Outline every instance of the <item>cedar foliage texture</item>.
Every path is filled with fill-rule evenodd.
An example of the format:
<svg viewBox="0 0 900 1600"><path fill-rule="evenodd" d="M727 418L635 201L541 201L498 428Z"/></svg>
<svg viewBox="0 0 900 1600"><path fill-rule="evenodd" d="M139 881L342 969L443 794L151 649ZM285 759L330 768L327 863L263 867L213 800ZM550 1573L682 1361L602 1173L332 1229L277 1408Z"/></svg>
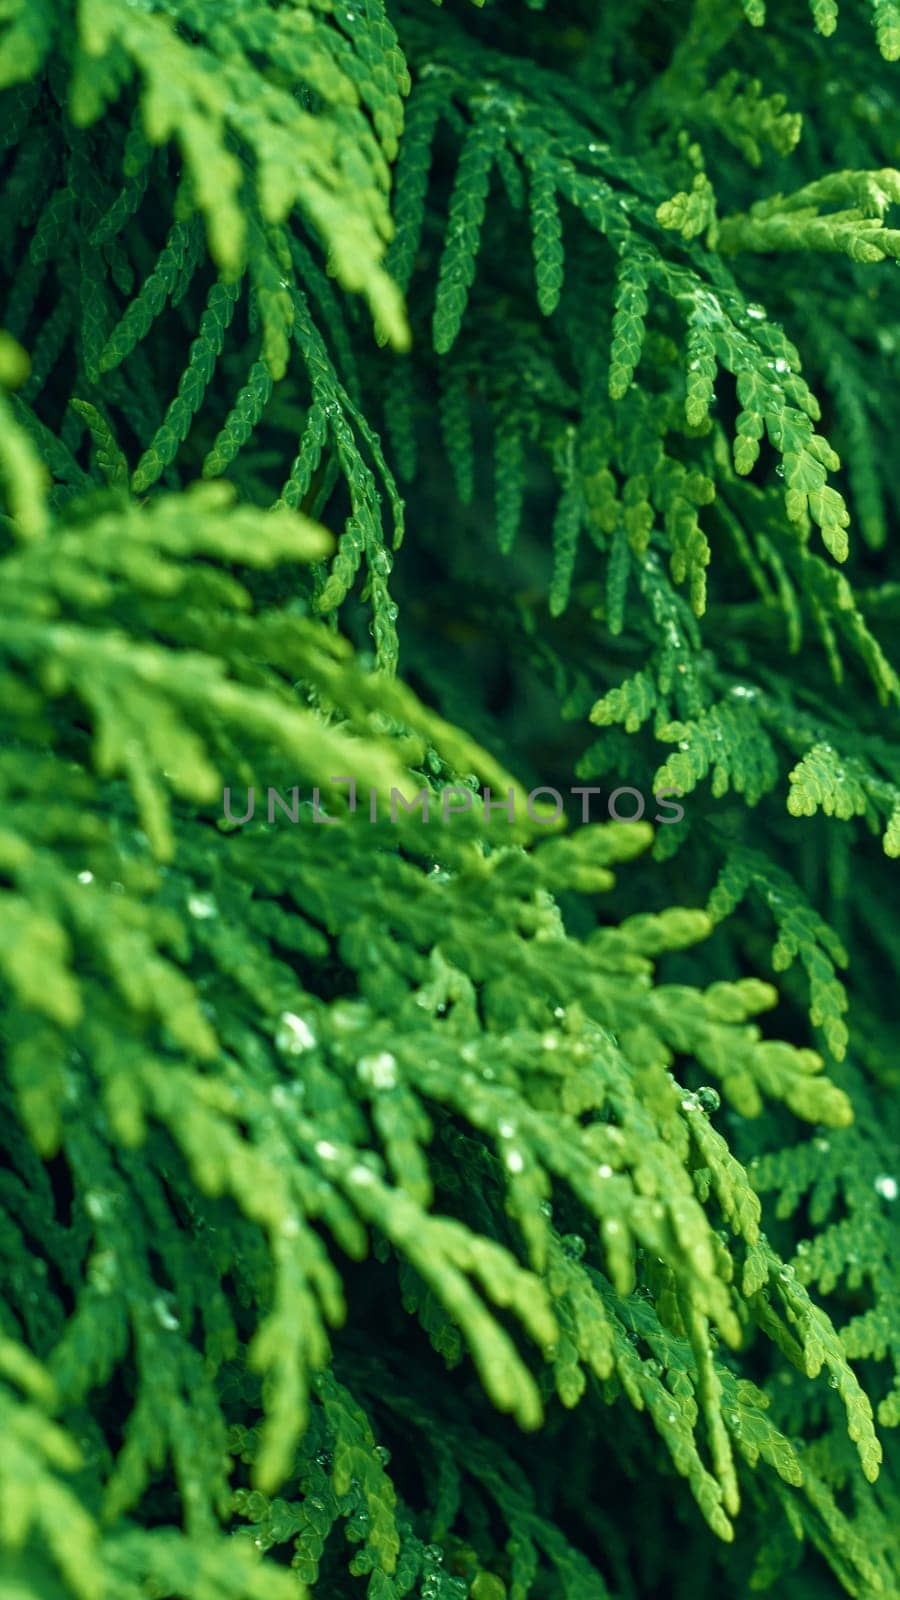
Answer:
<svg viewBox="0 0 900 1600"><path fill-rule="evenodd" d="M5 0L0 9L0 488L0 1192L0 1597L4 1600L403 1600L623 1600L900 1595L900 1121L893 1004L900 932L891 879L900 850L896 442L900 416L900 5L886 0L675 0L486 0ZM677 790L684 817L659 820L652 794Z"/></svg>

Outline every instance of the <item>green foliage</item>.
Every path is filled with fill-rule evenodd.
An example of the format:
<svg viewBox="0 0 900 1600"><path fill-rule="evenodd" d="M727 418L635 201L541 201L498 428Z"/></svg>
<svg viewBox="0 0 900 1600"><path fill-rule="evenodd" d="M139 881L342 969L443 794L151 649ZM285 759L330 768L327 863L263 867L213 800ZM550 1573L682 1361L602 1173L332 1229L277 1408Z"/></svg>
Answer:
<svg viewBox="0 0 900 1600"><path fill-rule="evenodd" d="M886 877L900 851L895 444L900 317L896 272L898 5L690 0L615 8L414 4L414 0L10 1L0 15L0 265L6 290L0 348L0 1192L0 1593L12 1600L279 1600L308 1593L341 1600L578 1600L899 1594L900 1283L896 1265L898 1106L892 995L900 932Z"/></svg>

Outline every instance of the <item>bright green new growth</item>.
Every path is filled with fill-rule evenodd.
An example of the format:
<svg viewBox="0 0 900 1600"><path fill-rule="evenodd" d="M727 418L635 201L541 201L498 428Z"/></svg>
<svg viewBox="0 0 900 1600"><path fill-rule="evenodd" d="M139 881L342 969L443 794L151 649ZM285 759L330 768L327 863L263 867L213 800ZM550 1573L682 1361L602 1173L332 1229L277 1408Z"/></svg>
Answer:
<svg viewBox="0 0 900 1600"><path fill-rule="evenodd" d="M288 1599L568 1600L900 1594L900 1326L898 1121L893 1002L900 933L887 875L900 851L895 454L898 368L898 5L687 0L612 8L491 0L481 9L408 0L11 1L0 19L0 197L5 308L0 343L0 1144L0 1597L4 1600Z"/></svg>

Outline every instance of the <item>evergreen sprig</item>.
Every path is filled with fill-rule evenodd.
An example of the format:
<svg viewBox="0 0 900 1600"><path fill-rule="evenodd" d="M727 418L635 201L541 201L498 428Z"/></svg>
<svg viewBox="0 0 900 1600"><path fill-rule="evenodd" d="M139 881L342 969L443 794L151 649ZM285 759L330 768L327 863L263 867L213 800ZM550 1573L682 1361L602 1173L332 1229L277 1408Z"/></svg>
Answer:
<svg viewBox="0 0 900 1600"><path fill-rule="evenodd" d="M19 1600L328 1596L345 1600L641 1600L648 1596L898 1594L900 1290L895 1263L898 1127L892 996L900 934L886 876L900 851L894 452L899 343L895 4L683 0L634 8L426 7L404 0L10 1L0 19L0 265L6 289L0 344L0 1193L0 1594Z"/></svg>

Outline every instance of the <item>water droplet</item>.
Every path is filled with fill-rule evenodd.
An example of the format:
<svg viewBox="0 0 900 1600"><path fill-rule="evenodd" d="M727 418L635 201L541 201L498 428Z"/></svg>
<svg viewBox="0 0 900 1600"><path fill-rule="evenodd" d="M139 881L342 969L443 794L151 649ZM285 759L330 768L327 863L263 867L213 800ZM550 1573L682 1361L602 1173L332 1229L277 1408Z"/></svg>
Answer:
<svg viewBox="0 0 900 1600"><path fill-rule="evenodd" d="M110 1196L100 1191L90 1191L85 1198L85 1207L89 1215L96 1220L102 1220L110 1214Z"/></svg>
<svg viewBox="0 0 900 1600"><path fill-rule="evenodd" d="M604 1163L597 1167L597 1172L598 1176L605 1179L611 1177L613 1174L613 1168L608 1164Z"/></svg>
<svg viewBox="0 0 900 1600"><path fill-rule="evenodd" d="M505 1157L505 1164L511 1172L518 1173L524 1169L524 1161L521 1153L517 1150L513 1149L508 1152Z"/></svg>
<svg viewBox="0 0 900 1600"><path fill-rule="evenodd" d="M894 1177L886 1174L879 1174L874 1181L874 1187L877 1193L884 1199L888 1201L895 1201L898 1195L898 1182Z"/></svg>
<svg viewBox="0 0 900 1600"><path fill-rule="evenodd" d="M766 315L764 307L756 304L746 306L746 314L750 319L758 321L765 319Z"/></svg>
<svg viewBox="0 0 900 1600"><path fill-rule="evenodd" d="M283 1220L280 1231L283 1236L291 1237L299 1235L300 1227L299 1221L296 1217L290 1216Z"/></svg>
<svg viewBox="0 0 900 1600"><path fill-rule="evenodd" d="M180 1325L179 1319L172 1309L174 1302L172 1296L168 1294L163 1294L156 1297L151 1305L156 1319L162 1328L168 1331L175 1331Z"/></svg>
<svg viewBox="0 0 900 1600"><path fill-rule="evenodd" d="M314 1047L316 1043L316 1037L307 1023L294 1013L284 1012L279 1018L279 1024L275 1038L276 1048L284 1054L293 1055L300 1054Z"/></svg>
<svg viewBox="0 0 900 1600"><path fill-rule="evenodd" d="M77 881L82 884L88 884L94 882L94 874L88 870L83 870L77 874Z"/></svg>
<svg viewBox="0 0 900 1600"><path fill-rule="evenodd" d="M708 1115L720 1109L721 1099L719 1094L713 1087L705 1086L698 1089L697 1094L697 1099L700 1106Z"/></svg>
<svg viewBox="0 0 900 1600"><path fill-rule="evenodd" d="M187 908L191 916L197 919L206 919L214 917L219 913L214 897L209 894L191 894L187 901Z"/></svg>
<svg viewBox="0 0 900 1600"><path fill-rule="evenodd" d="M320 1140L314 1146L315 1153L323 1160L331 1160L336 1159L338 1155L338 1151L335 1145L328 1141Z"/></svg>
<svg viewBox="0 0 900 1600"><path fill-rule="evenodd" d="M115 1283L117 1267L117 1260L114 1251L105 1250L96 1254L91 1258L88 1275L89 1281L99 1294L106 1295L111 1293Z"/></svg>
<svg viewBox="0 0 900 1600"><path fill-rule="evenodd" d="M789 371L789 364L784 358L780 357L775 360L774 365L776 372L783 373Z"/></svg>
<svg viewBox="0 0 900 1600"><path fill-rule="evenodd" d="M585 1255L586 1247L585 1240L579 1234L567 1234L562 1237L562 1246L566 1255L575 1260L579 1260Z"/></svg>
<svg viewBox="0 0 900 1600"><path fill-rule="evenodd" d="M508 1120L501 1120L498 1124L498 1134L502 1137L512 1137L515 1132L515 1124Z"/></svg>
<svg viewBox="0 0 900 1600"><path fill-rule="evenodd" d="M390 1052L379 1052L379 1053L361 1058L357 1065L357 1074L360 1080L377 1089L392 1089L397 1083L397 1060Z"/></svg>
<svg viewBox="0 0 900 1600"><path fill-rule="evenodd" d="M359 1186L372 1185L375 1181L375 1176L369 1168L361 1164L356 1164L350 1169L347 1180Z"/></svg>
<svg viewBox="0 0 900 1600"><path fill-rule="evenodd" d="M369 559L369 564L373 571L382 576L389 576L393 566L393 559L391 553L382 546L373 551Z"/></svg>

